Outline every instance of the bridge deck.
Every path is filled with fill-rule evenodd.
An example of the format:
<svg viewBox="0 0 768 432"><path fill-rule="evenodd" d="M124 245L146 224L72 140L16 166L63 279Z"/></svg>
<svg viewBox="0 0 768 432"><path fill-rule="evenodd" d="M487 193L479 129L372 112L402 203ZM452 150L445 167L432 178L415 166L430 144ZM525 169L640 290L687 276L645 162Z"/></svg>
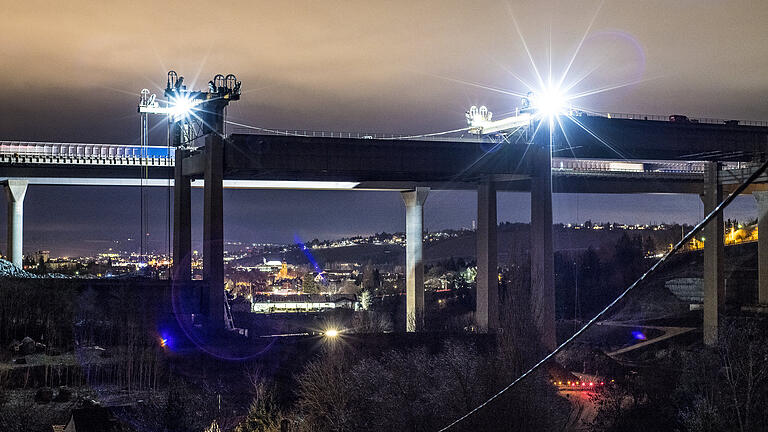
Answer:
<svg viewBox="0 0 768 432"><path fill-rule="evenodd" d="M366 139L327 137L233 134L225 147L225 186L234 188L385 189L403 189L421 185L441 189L471 189L479 179L491 177L500 182L499 189L528 190L531 153L527 145L511 144L495 149L491 143L447 138L443 140ZM553 153L553 186L556 192L647 192L700 193L705 160L725 161L723 180L730 187L748 174L750 167L746 162L763 158L768 147L768 127L698 123L675 123L660 121L581 116L574 118L579 124L564 120L556 138ZM173 171L174 155L167 147L143 147L134 145L0 141L0 179L25 178L37 184L168 186ZM185 169L188 174L199 177L202 172L202 157L196 156ZM199 178L193 185L201 186ZM145 175L149 180L139 181Z"/></svg>

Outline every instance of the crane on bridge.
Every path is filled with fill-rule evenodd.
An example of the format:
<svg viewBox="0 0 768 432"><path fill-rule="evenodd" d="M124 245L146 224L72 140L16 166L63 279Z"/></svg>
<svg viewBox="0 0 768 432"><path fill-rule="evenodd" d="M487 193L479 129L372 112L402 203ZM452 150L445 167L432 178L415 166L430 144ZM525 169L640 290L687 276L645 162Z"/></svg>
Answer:
<svg viewBox="0 0 768 432"><path fill-rule="evenodd" d="M144 89L138 105L138 111L144 120L148 114L157 114L166 116L172 132L169 141L169 147L179 147L189 144L196 139L211 133L224 134L224 111L230 101L240 100L241 90L241 83L234 74L223 75L218 73L208 83L208 91L198 91L188 90L184 82L184 77L180 77L175 71L171 70L167 76L167 82L164 94L167 99L162 107L158 101L155 94L150 95L149 89ZM144 136L142 142L148 142L147 129L143 127L141 132ZM147 124L143 119L142 124Z"/></svg>
<svg viewBox="0 0 768 432"><path fill-rule="evenodd" d="M239 100L241 84L234 74L223 75L218 73L208 83L208 91L196 91L188 90L183 77L172 70L167 73L167 81L164 94L167 98L162 105L155 94L146 88L141 90L137 109L141 120L140 144L142 160L147 160L149 144L149 114L166 116L169 130L167 147L170 154L170 147L183 147L190 144L196 139L210 133L224 134L224 110L230 101ZM149 234L146 229L149 225L148 207L147 198L143 186L148 177L148 167L142 164L141 171L141 238L140 253L143 258Z"/></svg>
<svg viewBox="0 0 768 432"><path fill-rule="evenodd" d="M465 114L468 126L468 133L476 135L485 136L493 140L498 138L500 142L509 142L511 136L522 131L529 132L534 131L536 122L543 119L548 119L551 123L556 115L565 114L569 116L575 113L573 108L567 105L566 98L557 91L549 89L540 94L530 91L521 100L521 107L514 109L514 115L498 120L492 120L493 114L484 106L472 106Z"/></svg>
<svg viewBox="0 0 768 432"><path fill-rule="evenodd" d="M199 138L206 137L206 155L210 150L219 158L223 157L223 144L226 107L229 103L240 99L241 83L234 74L217 74L208 83L207 90L190 90L184 83L184 78L172 70L167 73L166 87L164 91L165 103L161 105L156 96L146 89L142 90L137 110L142 118L142 146L148 146L149 137L148 118L149 114L163 115L167 118L168 130L168 149L175 148L174 179L174 217L181 218L174 223L173 267L172 278L183 285L191 279L191 237L189 211L191 199L191 176L185 175L181 165L184 157L193 151L192 143ZM241 331L234 326L224 290L224 267L211 265L211 261L223 261L223 233L214 234L206 231L204 235L204 258L203 275L209 286L207 321L208 330L224 329L230 331ZM215 178L209 180L207 171L205 177L206 185L223 181L220 171ZM169 188L169 207L171 201ZM142 200L142 212L145 205Z"/></svg>

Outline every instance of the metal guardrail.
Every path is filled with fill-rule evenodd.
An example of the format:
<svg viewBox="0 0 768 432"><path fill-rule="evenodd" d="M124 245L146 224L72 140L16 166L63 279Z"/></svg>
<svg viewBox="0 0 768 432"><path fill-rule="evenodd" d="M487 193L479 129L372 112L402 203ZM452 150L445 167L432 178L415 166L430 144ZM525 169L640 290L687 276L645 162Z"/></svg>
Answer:
<svg viewBox="0 0 768 432"><path fill-rule="evenodd" d="M577 172L594 173L599 172L622 173L690 174L703 175L705 171L706 161L676 161L654 160L635 160L631 161L561 158L552 158L552 168L554 172ZM743 169L753 166L748 162L725 162L721 164L721 171L730 171Z"/></svg>
<svg viewBox="0 0 768 432"><path fill-rule="evenodd" d="M685 116L688 117L688 123L712 124L721 125L729 124L735 121L734 125L743 126L747 126L768 127L768 121L746 120L724 119L689 116ZM658 121L671 122L670 116L627 113L607 113L603 116L618 119L643 120ZM680 122L685 124L686 122Z"/></svg>
<svg viewBox="0 0 768 432"><path fill-rule="evenodd" d="M252 133L256 131L262 134L284 136L340 138L373 139L414 139L430 141L446 141L483 142L483 138L467 133L458 135L442 133L411 135L371 132L372 133L360 132L316 131L293 129L294 130L255 127L251 126L247 127L229 126L229 131L236 133ZM694 124L699 123L704 124L725 125L736 121L735 125L748 126L768 127L768 121L724 119L688 116L688 122ZM671 122L669 115L661 115L626 113L586 113L582 115L620 119L641 120Z"/></svg>
<svg viewBox="0 0 768 432"><path fill-rule="evenodd" d="M140 157L163 158L174 158L173 150L164 147L152 146L144 147L137 145L82 143L40 142L12 141L0 141L0 153L5 154L62 156L77 157L124 157L136 158Z"/></svg>
<svg viewBox="0 0 768 432"><path fill-rule="evenodd" d="M46 164L101 165L131 165L174 166L174 152L166 147L144 147L137 145L129 145L86 143L34 142L12 141L0 141L0 162L13 163Z"/></svg>
<svg viewBox="0 0 768 432"><path fill-rule="evenodd" d="M356 139L402 140L437 141L455 141L481 143L483 139L475 135L465 134L457 136L455 135L436 135L430 136L430 134L416 135L409 135L386 133L347 132L327 131L293 130L289 130L264 128L258 128L257 133L267 135L284 136L307 137L343 138ZM234 127L229 127L228 132L234 133L249 134L254 133L254 128Z"/></svg>

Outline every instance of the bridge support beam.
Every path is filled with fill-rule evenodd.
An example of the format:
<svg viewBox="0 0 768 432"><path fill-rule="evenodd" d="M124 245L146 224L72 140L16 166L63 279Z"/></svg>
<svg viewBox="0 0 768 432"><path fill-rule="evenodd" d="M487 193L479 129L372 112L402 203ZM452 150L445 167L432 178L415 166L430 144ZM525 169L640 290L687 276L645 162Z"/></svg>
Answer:
<svg viewBox="0 0 768 432"><path fill-rule="evenodd" d="M418 187L414 190L400 193L405 204L406 214L406 331L411 332L421 331L424 327L424 297L423 232L423 205L429 193L429 188Z"/></svg>
<svg viewBox="0 0 768 432"><path fill-rule="evenodd" d="M704 229L704 264L703 273L704 295L703 330L704 343L711 346L717 344L720 316L724 313L725 299L724 266L724 224L722 212L706 225ZM704 206L704 214L710 214L723 199L723 190L718 180L719 170L719 162L707 162L705 168L704 192L701 196Z"/></svg>
<svg viewBox="0 0 768 432"><path fill-rule="evenodd" d="M531 224L530 247L531 271L531 309L532 317L542 343L542 347L547 350L553 350L556 346L555 316L554 267L552 196L551 159L551 146L550 127L544 118L534 138L535 163L531 180Z"/></svg>
<svg viewBox="0 0 768 432"><path fill-rule="evenodd" d="M752 193L757 202L758 218L758 304L764 305L768 304L768 192L764 191L757 191ZM759 236L762 232L762 238Z"/></svg>
<svg viewBox="0 0 768 432"><path fill-rule="evenodd" d="M478 329L482 332L496 332L499 326L498 269L497 262L498 258L497 239L497 202L496 185L491 180L478 185L477 202L478 206L477 213L477 230L476 234L477 242L476 254L477 262L477 283L475 316Z"/></svg>
<svg viewBox="0 0 768 432"><path fill-rule="evenodd" d="M177 147L175 151L174 184L174 212L173 221L174 225L173 238L173 262L172 277L174 281L181 282L191 281L191 179L183 174L183 162L189 151Z"/></svg>
<svg viewBox="0 0 768 432"><path fill-rule="evenodd" d="M28 185L28 180L8 180L4 183L7 199L8 212L7 215L7 255L12 263L19 267L23 267L23 204Z"/></svg>
<svg viewBox="0 0 768 432"><path fill-rule="evenodd" d="M224 162L223 158L224 140L219 134L210 134L205 137L204 196L203 268L203 279L207 282L209 289L207 304L208 325L210 331L224 330L225 326L224 305L224 274L223 201L223 174Z"/></svg>

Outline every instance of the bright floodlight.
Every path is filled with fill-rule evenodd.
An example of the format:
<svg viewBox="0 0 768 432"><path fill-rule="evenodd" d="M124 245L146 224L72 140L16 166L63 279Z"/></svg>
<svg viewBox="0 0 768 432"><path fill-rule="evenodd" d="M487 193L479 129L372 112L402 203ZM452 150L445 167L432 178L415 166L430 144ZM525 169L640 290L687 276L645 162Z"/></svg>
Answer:
<svg viewBox="0 0 768 432"><path fill-rule="evenodd" d="M339 334L338 330L334 329L329 329L325 331L324 334L327 337L334 338L338 336Z"/></svg>
<svg viewBox="0 0 768 432"><path fill-rule="evenodd" d="M522 127L530 126L532 120L541 119L548 119L551 123L556 116L569 114L568 98L559 87L550 86L538 92L530 91L522 100L522 108L517 111L515 116L497 120L492 120L492 114L484 105L479 108L472 106L466 113L469 134L486 135L498 133L511 132Z"/></svg>
<svg viewBox="0 0 768 432"><path fill-rule="evenodd" d="M170 110L172 115L176 118L180 118L188 116L194 109L198 102L185 96L182 95L176 98L170 100L171 105Z"/></svg>
<svg viewBox="0 0 768 432"><path fill-rule="evenodd" d="M529 97L532 108L542 117L552 117L561 114L566 111L567 105L567 99L558 88L550 87L538 93L530 93Z"/></svg>

